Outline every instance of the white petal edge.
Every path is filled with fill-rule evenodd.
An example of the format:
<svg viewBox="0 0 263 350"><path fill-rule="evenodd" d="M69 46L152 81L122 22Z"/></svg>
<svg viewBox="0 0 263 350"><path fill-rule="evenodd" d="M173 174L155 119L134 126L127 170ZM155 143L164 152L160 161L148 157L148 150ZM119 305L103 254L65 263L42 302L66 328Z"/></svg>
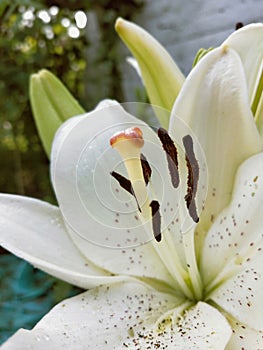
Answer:
<svg viewBox="0 0 263 350"><path fill-rule="evenodd" d="M126 280L128 277L113 276L108 272L97 267L81 254L69 237L60 212L58 208L45 202L27 197L18 196L14 195L0 194L0 243L3 247L19 257L27 261L36 267L54 276L67 282L86 289L91 288L106 283L112 283L119 281Z"/></svg>
<svg viewBox="0 0 263 350"><path fill-rule="evenodd" d="M250 158L242 164L238 171L233 192L233 197L228 207L224 209L215 222L208 233L205 242L202 256L201 267L201 272L206 288L212 289L209 297L228 313L241 322L257 330L263 330L262 310L263 290L263 219L262 212L263 186L263 152Z"/></svg>
<svg viewBox="0 0 263 350"><path fill-rule="evenodd" d="M198 139L206 157L209 179L206 203L197 228L200 247L202 244L202 238L220 211L229 203L234 179L237 168L248 157L262 151L262 141L255 124L249 105L245 76L240 58L234 50L226 47L220 47L207 54L189 74L175 103L172 113L169 130L171 135L176 135L176 124L177 118L183 119ZM197 197L203 190L197 188ZM198 253L201 248L197 248Z"/></svg>
<svg viewBox="0 0 263 350"><path fill-rule="evenodd" d="M207 304L201 302L184 312L185 307L189 304L177 299L172 295L160 293L139 284L126 283L101 287L64 301L59 304L37 324L32 331L20 330L3 345L3 350L15 350L18 344L25 350L41 350L50 345L57 350L67 349L72 350L86 350L93 349L104 350L139 349L149 349L161 348L186 350L197 349L206 349L223 350L228 342L231 335L231 329L224 316L215 309Z"/></svg>
<svg viewBox="0 0 263 350"><path fill-rule="evenodd" d="M54 172L55 160L60 150L60 148L63 143L63 142L74 127L85 118L89 113L84 114L80 115L70 118L65 122L62 125L57 131L54 138L52 145L51 155L50 170L51 179L53 179ZM96 110L102 109L111 106L118 104L115 100L106 99L99 102L95 109ZM59 140L59 142L54 142L55 140Z"/></svg>
<svg viewBox="0 0 263 350"><path fill-rule="evenodd" d="M252 23L254 24L247 25L231 34L222 45L228 45L231 47L239 54L243 64L247 81L250 100L252 102L255 92L259 77L262 73L263 47L263 23Z"/></svg>
<svg viewBox="0 0 263 350"><path fill-rule="evenodd" d="M232 335L229 342L226 347L226 350L248 350L255 349L259 350L263 349L263 332L257 331L248 327L247 325L240 323L234 319L227 317L229 323L232 328Z"/></svg>

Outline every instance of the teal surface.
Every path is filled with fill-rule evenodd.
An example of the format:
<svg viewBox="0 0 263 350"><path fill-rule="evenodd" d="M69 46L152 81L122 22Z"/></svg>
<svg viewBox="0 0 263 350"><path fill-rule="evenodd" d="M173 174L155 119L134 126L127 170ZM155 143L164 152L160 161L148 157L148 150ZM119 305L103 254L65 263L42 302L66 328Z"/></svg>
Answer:
<svg viewBox="0 0 263 350"><path fill-rule="evenodd" d="M24 261L10 254L2 254L0 257L0 345L18 329L21 328L31 329L56 303L65 298L79 293L81 290L54 278L34 268Z"/></svg>

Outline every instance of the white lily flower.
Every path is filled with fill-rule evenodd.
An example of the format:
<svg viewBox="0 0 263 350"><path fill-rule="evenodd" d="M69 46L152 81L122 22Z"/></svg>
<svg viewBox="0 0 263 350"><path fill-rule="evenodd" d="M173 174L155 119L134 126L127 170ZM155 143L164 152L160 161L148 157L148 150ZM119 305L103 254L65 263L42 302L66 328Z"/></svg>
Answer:
<svg viewBox="0 0 263 350"><path fill-rule="evenodd" d="M263 217L261 207L263 195L263 144L251 111L246 76L240 54L225 44L206 55L188 76L174 106L168 132L162 129L156 134L149 126L129 114L116 102L104 102L90 113L70 119L61 127L54 140L51 158L51 175L60 208L33 199L10 195L0 195L0 237L2 246L52 275L84 288L93 289L56 305L31 331L20 330L3 345L2 350L24 349L39 350L48 348L61 349L203 349L263 349ZM141 163L141 152L146 158Z"/></svg>

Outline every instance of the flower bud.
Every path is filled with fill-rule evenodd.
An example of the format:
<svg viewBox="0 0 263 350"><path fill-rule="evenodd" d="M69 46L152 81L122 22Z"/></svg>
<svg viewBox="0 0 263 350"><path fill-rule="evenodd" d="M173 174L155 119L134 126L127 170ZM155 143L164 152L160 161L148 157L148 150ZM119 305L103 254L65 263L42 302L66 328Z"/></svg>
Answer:
<svg viewBox="0 0 263 350"><path fill-rule="evenodd" d="M36 74L32 74L30 81L30 100L33 113L39 135L47 155L50 156L52 142L55 134L60 125L69 118L85 112L83 109L58 78L47 70L43 69Z"/></svg>
<svg viewBox="0 0 263 350"><path fill-rule="evenodd" d="M116 22L115 28L121 38L130 50L136 59L138 63L149 98L152 104L162 107L167 110L171 111L176 98L185 79L184 76L169 54L160 43L147 32L145 30L131 22L119 18ZM167 113L158 115L161 124L164 128L168 128L169 122Z"/></svg>

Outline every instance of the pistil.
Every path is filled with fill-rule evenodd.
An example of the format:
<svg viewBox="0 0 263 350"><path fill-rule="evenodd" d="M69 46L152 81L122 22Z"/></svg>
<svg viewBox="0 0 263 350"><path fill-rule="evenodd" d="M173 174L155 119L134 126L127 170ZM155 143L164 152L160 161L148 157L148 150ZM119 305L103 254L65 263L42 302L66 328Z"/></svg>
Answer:
<svg viewBox="0 0 263 350"><path fill-rule="evenodd" d="M141 150L144 144L143 135L142 131L138 128L134 127L119 132L113 135L110 140L111 146L118 151L124 162L129 178L122 181L114 175L124 189L133 194L137 202L139 211L138 215L143 224L150 220L152 223L152 237L154 237L152 244L154 248L173 278L180 286L183 293L190 299L194 299L194 295L189 285L189 279L187 271L183 267L177 252L173 245L173 241L170 237L170 233L168 231L162 232L161 225L162 214L160 212L160 204L156 199L150 200L147 188L147 185L151 175L151 170L149 164L142 164L142 155ZM153 190L151 198L156 198ZM143 167L147 166L146 172ZM146 161L143 155L143 161ZM128 186L130 181L131 187Z"/></svg>
<svg viewBox="0 0 263 350"><path fill-rule="evenodd" d="M111 137L110 142L111 146L118 151L124 162L126 169L128 173L128 177L131 182L133 191L137 201L139 207L144 218L150 218L150 209L147 190L145 183L143 171L141 163L141 150L144 144L143 135L141 129L134 127L119 132L115 134Z"/></svg>

